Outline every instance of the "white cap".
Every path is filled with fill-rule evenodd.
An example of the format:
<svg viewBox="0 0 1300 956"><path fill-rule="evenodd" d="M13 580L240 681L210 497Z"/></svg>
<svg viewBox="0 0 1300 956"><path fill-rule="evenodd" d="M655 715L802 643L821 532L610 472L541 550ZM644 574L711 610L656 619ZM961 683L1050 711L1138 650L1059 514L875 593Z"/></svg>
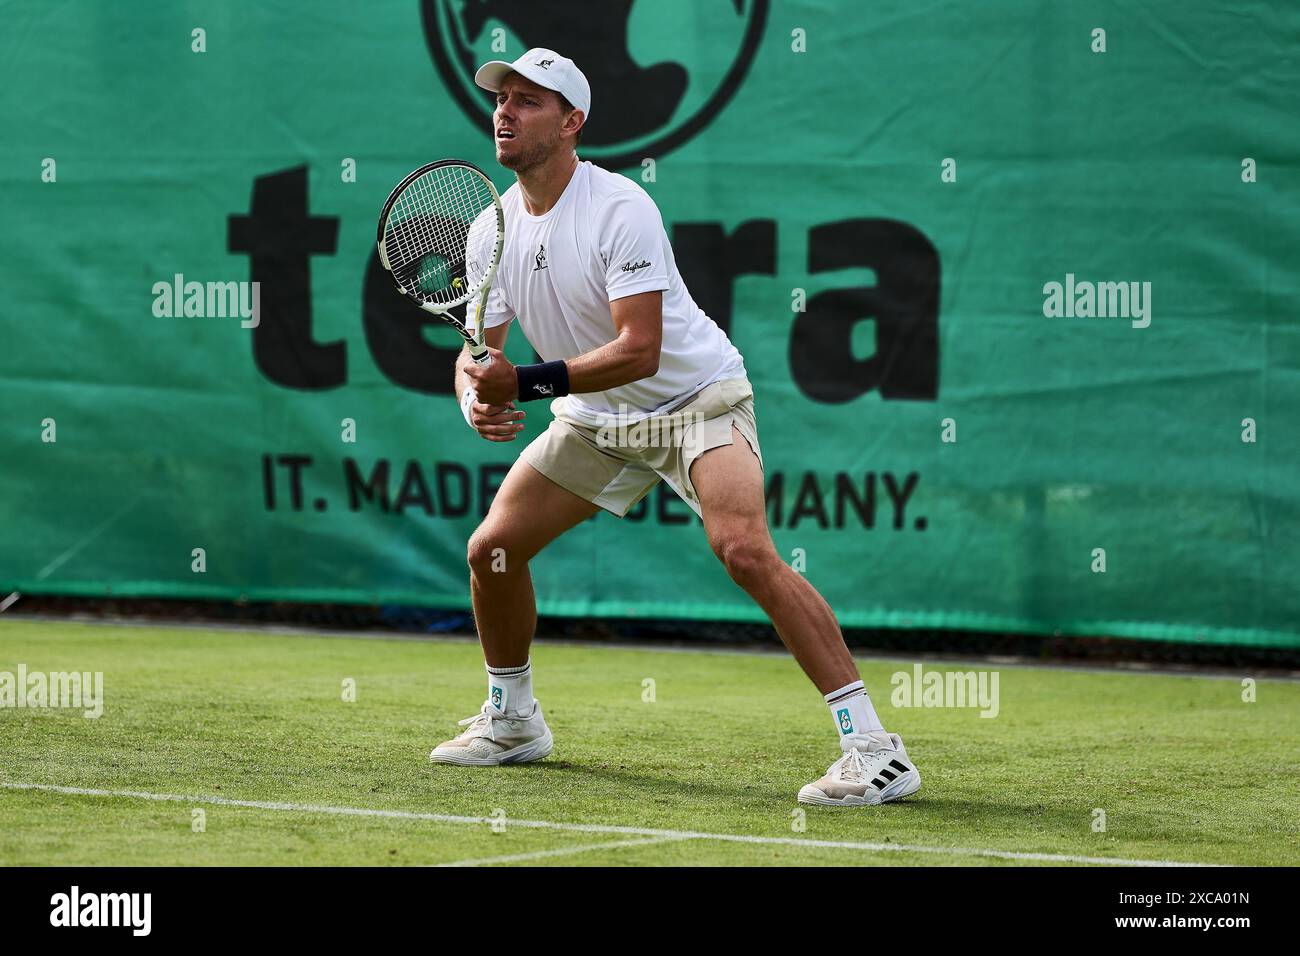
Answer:
<svg viewBox="0 0 1300 956"><path fill-rule="evenodd" d="M559 93L567 99L574 108L583 112L584 120L589 118L591 94L589 84L585 76L573 61L551 50L543 48L534 48L529 50L512 63L496 60L483 64L475 74L475 85L492 92L499 92L503 81L510 72L516 72L540 86Z"/></svg>

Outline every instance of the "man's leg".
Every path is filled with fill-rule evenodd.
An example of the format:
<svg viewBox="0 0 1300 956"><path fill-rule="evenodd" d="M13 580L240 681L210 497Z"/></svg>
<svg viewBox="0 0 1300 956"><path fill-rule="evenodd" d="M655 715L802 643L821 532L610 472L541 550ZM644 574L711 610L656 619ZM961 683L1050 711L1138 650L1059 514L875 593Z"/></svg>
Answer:
<svg viewBox="0 0 1300 956"><path fill-rule="evenodd" d="M831 806L873 806L915 793L922 784L919 773L907 754L901 738L881 727L831 609L807 580L784 563L775 550L767 525L761 465L744 436L732 425L732 443L703 452L691 465L690 477L698 498L709 542L733 579L766 611L781 638L811 680L825 696L839 731L842 755L821 778L799 790L798 802Z"/></svg>
<svg viewBox="0 0 1300 956"><path fill-rule="evenodd" d="M507 668L522 666L527 659L536 624L536 604L528 562L554 539L601 509L551 481L522 459L516 460L493 501L488 514L469 540L467 552L473 608L479 638L488 667Z"/></svg>
<svg viewBox="0 0 1300 956"><path fill-rule="evenodd" d="M732 577L766 612L785 645L817 688L825 695L860 679L832 610L807 579L787 565L777 553L768 529L761 465L746 440L733 425L732 444L709 449L692 463L689 476L698 496L709 543Z"/></svg>
<svg viewBox="0 0 1300 956"><path fill-rule="evenodd" d="M550 480L521 458L515 462L494 499L489 513L469 541L468 556L475 621L488 669L488 700L478 715L461 722L469 727L455 738L438 745L429 756L434 762L464 765L493 765L542 759L552 751L553 738L533 697L529 651L536 623L536 606L528 562L548 543L600 509Z"/></svg>

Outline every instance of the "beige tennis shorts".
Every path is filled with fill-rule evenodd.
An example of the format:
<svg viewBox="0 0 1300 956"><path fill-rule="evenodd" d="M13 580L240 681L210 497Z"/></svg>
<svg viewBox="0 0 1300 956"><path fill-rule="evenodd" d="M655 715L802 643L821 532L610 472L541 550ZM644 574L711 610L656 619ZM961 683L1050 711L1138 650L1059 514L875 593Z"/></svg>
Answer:
<svg viewBox="0 0 1300 956"><path fill-rule="evenodd" d="M707 450L732 443L732 425L745 437L762 467L751 385L746 377L718 380L663 414L636 423L595 429L558 411L551 425L525 448L520 458L558 485L621 518L662 479L700 516L700 504L689 475L692 462Z"/></svg>

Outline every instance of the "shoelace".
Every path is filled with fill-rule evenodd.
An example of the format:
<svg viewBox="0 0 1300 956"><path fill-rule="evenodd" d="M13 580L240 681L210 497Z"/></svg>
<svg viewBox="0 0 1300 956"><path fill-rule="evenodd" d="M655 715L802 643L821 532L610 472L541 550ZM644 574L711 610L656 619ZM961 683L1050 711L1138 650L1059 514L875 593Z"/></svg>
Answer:
<svg viewBox="0 0 1300 956"><path fill-rule="evenodd" d="M852 782L859 782L867 778L869 768L868 757L855 748L846 752L844 756L833 765L832 771L838 770L840 779Z"/></svg>
<svg viewBox="0 0 1300 956"><path fill-rule="evenodd" d="M469 726L469 731L478 736L485 736L495 743L495 721L500 720L507 720L508 718L498 716L492 713L489 704L485 702L480 712L468 718L458 721L458 726ZM484 726L479 726L481 721Z"/></svg>
<svg viewBox="0 0 1300 956"><path fill-rule="evenodd" d="M854 748L846 752L842 758L832 765L829 772L833 773L838 770L840 779L852 782L860 782L874 778L876 772L871 768L872 753ZM873 753L890 752L887 747Z"/></svg>

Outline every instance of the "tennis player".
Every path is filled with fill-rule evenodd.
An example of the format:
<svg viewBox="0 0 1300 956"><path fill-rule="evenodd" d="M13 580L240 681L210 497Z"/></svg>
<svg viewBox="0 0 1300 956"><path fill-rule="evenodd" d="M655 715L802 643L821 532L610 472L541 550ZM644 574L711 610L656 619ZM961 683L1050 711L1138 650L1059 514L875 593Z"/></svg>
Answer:
<svg viewBox="0 0 1300 956"><path fill-rule="evenodd" d="M579 159L575 151L590 113L590 85L574 62L549 49L531 49L513 63L492 60L477 71L476 84L496 94L493 128L497 161L518 179L502 196L507 230L502 260L482 320L493 363L483 370L464 352L457 363L456 388L466 420L486 441L514 442L525 427L524 402L551 398L554 422L520 453L468 546L472 603L488 674L488 698L460 735L434 748L431 760L462 765L490 765L536 760L552 752L553 740L533 691L529 651L536 624L536 603L528 564L549 542L602 509L621 517L662 479L702 517L709 544L733 580L759 604L829 707L843 753L824 776L799 791L799 802L843 806L876 805L918 791L921 779L899 736L883 729L830 608L810 583L780 559L767 528L762 463L752 391L741 356L723 331L695 304L682 280L656 205L638 184ZM515 367L501 352L514 319L543 362Z"/></svg>

